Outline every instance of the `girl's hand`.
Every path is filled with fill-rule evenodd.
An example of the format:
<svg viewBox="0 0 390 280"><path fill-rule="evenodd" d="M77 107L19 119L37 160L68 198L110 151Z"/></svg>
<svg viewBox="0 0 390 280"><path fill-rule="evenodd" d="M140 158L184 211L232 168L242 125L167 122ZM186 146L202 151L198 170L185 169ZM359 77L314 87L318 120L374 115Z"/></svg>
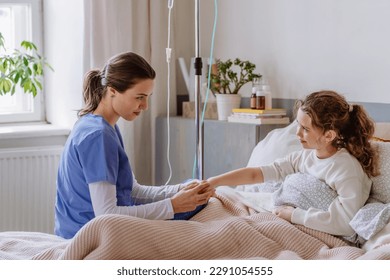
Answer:
<svg viewBox="0 0 390 280"><path fill-rule="evenodd" d="M197 179L193 179L190 181L188 181L184 183L181 183L179 187L179 191L186 188L191 185L196 185L202 182L200 181L202 180Z"/></svg>
<svg viewBox="0 0 390 280"><path fill-rule="evenodd" d="M291 220L292 214L295 209L295 208L291 206L283 205L284 206L279 206L274 209L273 212L276 215L281 218L286 220L291 223Z"/></svg>

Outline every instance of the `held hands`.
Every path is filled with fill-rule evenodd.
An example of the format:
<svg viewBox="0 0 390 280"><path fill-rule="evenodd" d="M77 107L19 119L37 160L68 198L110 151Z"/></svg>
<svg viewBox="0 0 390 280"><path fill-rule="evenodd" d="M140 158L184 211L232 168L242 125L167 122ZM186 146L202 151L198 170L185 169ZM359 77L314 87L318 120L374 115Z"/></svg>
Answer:
<svg viewBox="0 0 390 280"><path fill-rule="evenodd" d="M279 217L288 221L288 222L292 222L291 221L292 214L295 208L291 206L284 205L276 207L273 211L273 213Z"/></svg>
<svg viewBox="0 0 390 280"><path fill-rule="evenodd" d="M171 199L172 204L174 213L180 213L194 210L198 206L207 203L211 196L213 196L215 192L214 188L210 187L209 183L206 181L194 181L182 187Z"/></svg>

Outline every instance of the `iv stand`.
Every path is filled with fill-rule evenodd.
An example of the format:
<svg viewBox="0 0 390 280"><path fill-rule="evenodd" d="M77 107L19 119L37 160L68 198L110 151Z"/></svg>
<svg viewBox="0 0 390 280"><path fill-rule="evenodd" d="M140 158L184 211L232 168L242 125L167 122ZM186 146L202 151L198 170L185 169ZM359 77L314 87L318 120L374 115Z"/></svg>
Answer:
<svg viewBox="0 0 390 280"><path fill-rule="evenodd" d="M194 65L195 69L195 119L196 139L195 172L195 179L203 180L203 122L201 122L201 115L200 117L201 109L201 92L200 94L201 86L202 64L202 60L200 56L199 39L199 30L200 4L200 0L195 0L195 61Z"/></svg>

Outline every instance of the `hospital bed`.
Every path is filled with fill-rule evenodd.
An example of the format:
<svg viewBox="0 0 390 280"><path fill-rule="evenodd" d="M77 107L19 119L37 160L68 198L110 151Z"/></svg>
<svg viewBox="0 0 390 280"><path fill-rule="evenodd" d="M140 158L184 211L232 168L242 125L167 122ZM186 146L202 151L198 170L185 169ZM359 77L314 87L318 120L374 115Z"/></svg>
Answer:
<svg viewBox="0 0 390 280"><path fill-rule="evenodd" d="M378 222L371 225L364 233L368 240L363 240L359 246L344 239L298 225L294 225L268 212L258 212L241 201L218 191L216 197L212 198L206 207L189 221L154 221L118 215L106 215L97 217L84 226L73 239L67 240L51 234L36 232L0 232L0 259L170 259L316 259L390 259L390 225L386 210L390 203L390 143L385 141L390 138L390 123L378 123L374 143L380 154L380 175L374 178L374 184L369 202L374 202L386 209L379 214L380 218L374 217ZM269 162L299 147L294 134L295 129L292 124L286 127L273 130L255 147L247 165L256 165ZM245 192L255 186L239 186L236 191ZM363 212L361 219L367 219Z"/></svg>

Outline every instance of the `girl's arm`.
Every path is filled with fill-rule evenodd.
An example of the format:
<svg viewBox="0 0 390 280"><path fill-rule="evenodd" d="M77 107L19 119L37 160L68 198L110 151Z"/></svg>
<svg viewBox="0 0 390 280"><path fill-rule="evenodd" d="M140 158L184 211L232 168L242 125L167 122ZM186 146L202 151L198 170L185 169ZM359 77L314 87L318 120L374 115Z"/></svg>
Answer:
<svg viewBox="0 0 390 280"><path fill-rule="evenodd" d="M307 210L296 208L292 213L291 219L292 223L301 224L307 227L335 235L346 236L350 236L355 233L349 223L360 208L363 207L369 195L370 189L370 182L368 178L364 181L356 175L337 182L336 187L338 196L330 205L327 211L311 208Z"/></svg>
<svg viewBox="0 0 390 280"><path fill-rule="evenodd" d="M246 168L237 169L217 176L211 177L207 180L211 187L224 186L235 186L239 185L248 184L260 183L264 182L263 172L262 172L261 168L257 167L244 167Z"/></svg>
<svg viewBox="0 0 390 280"><path fill-rule="evenodd" d="M292 153L284 158L279 159L268 165L263 166L259 167L246 167L238 169L216 176L207 179L211 187L224 186L234 186L248 184L262 183L265 181L280 181L284 179L287 175L297 172L297 166L302 153L302 151L298 151Z"/></svg>

